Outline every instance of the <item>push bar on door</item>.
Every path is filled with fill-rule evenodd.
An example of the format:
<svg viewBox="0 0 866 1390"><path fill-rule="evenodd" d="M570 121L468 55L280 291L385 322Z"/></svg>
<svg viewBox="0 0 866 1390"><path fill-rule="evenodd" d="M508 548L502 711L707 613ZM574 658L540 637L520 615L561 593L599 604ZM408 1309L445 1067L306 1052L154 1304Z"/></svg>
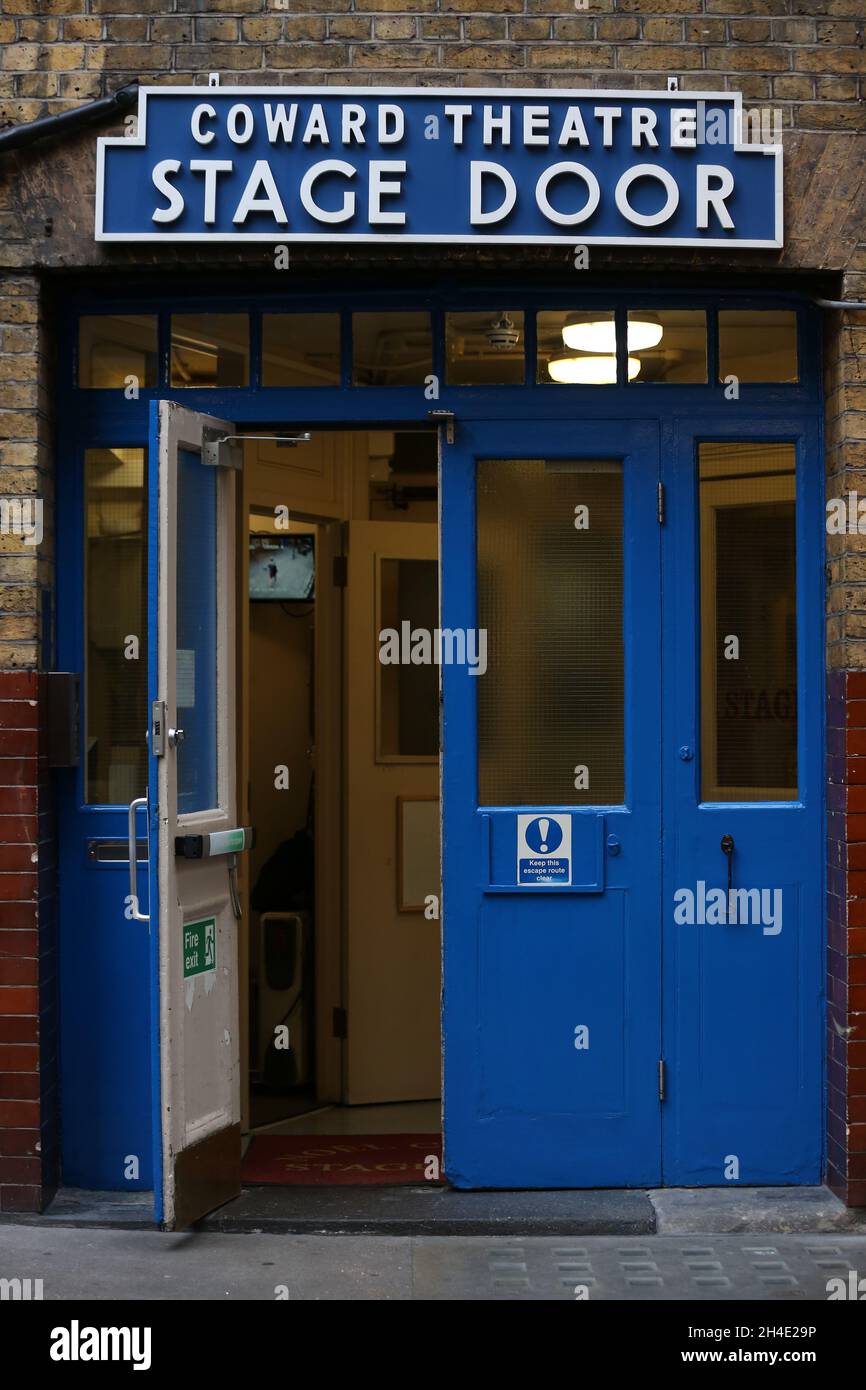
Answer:
<svg viewBox="0 0 866 1390"><path fill-rule="evenodd" d="M255 842L255 830L251 827L233 829L202 835L175 836L175 857L190 859L199 859L237 853L252 848Z"/></svg>

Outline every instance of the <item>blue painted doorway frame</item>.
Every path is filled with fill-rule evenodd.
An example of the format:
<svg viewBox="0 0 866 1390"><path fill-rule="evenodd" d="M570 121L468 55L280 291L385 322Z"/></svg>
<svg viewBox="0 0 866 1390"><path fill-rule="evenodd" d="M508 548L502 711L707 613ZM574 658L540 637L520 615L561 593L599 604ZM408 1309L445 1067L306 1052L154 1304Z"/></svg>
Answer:
<svg viewBox="0 0 866 1390"><path fill-rule="evenodd" d="M289 295L245 282L242 292L229 282L160 283L160 294L148 295L141 285L85 285L67 295L60 314L58 363L56 668L77 671L85 669L84 503L83 459L86 448L147 447L149 405L162 396L254 426L266 422L327 428L430 426L430 405L417 387L361 388L352 385L350 323L353 309L430 309L434 333L434 369L443 383L437 407L454 412L458 420L510 420L517 410L540 441L548 429L567 426L579 440L586 421L652 419L660 421L663 465L668 470L690 422L724 419L721 428L761 431L765 422L802 441L799 468L816 509L811 517L821 535L820 315L802 296L786 292L764 295L719 285L693 291L551 285L483 287L451 279L407 289L358 291L355 276L340 284L299 286ZM121 914L128 872L125 864L92 865L86 847L95 836L126 837L125 807L87 804L84 782L85 733L82 719L82 768L57 773L60 901L61 1093L65 1179L90 1187L161 1186L150 1159L150 1143L159 1158L159 1074L156 1050L159 988L155 934L131 936ZM536 381L536 310L566 305L615 307L619 338L620 383L609 387L556 388ZM719 375L717 312L719 308L786 307L798 309L799 381L790 384L742 385L739 405L724 407ZM634 305L705 307L709 316L708 379L704 385L626 384L624 377L626 311ZM444 341L445 312L477 308L499 311L504 301L527 308L525 382L515 389L447 386ZM131 400L118 390L78 387L78 318L79 314L156 314L159 321L158 382ZM170 317L172 312L249 312L251 328L250 383L246 388L184 389L170 386ZM290 311L332 310L342 315L341 385L333 388L262 388L261 336L263 314ZM815 723L803 724L801 735L823 767L820 709ZM675 688L693 701L694 653L689 653ZM142 1153L140 1177L133 1183L123 1176L122 1157L130 1152ZM809 641L820 647L823 631L820 603L813 602ZM672 732L672 688L663 690L665 738ZM815 787L812 811L824 822L820 770ZM665 589L687 570L685 559L671 572L665 563ZM823 979L819 980L811 1007L823 1018ZM814 1064L823 1075L823 1037L818 1037ZM814 531L808 541L809 565L816 556ZM819 1113L814 1124L818 1144L823 1130ZM823 931L823 903L817 902L817 918ZM676 503L669 486L669 519ZM121 930L125 952L116 953ZM811 588L821 582L817 566ZM824 668L820 651L814 669Z"/></svg>

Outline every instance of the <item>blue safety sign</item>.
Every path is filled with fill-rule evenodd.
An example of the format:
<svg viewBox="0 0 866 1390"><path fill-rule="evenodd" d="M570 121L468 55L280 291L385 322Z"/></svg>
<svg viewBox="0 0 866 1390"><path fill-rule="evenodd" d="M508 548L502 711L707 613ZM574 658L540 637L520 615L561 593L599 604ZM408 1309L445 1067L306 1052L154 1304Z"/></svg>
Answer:
<svg viewBox="0 0 866 1390"><path fill-rule="evenodd" d="M549 813L542 815L519 814L517 818L517 883L523 885L570 885L572 874L571 815Z"/></svg>

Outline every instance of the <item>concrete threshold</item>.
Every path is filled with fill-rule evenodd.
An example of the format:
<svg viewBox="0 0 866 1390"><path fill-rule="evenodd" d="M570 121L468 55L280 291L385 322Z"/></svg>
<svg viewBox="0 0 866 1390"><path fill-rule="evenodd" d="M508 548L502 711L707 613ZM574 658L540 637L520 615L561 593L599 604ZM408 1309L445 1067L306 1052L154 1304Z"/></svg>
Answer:
<svg viewBox="0 0 866 1390"><path fill-rule="evenodd" d="M526 1237L600 1235L616 1236L757 1233L842 1233L866 1235L866 1209L847 1208L827 1187L774 1187L558 1190L550 1191L459 1191L451 1188L424 1186L303 1188L270 1186L244 1188L240 1196L206 1217L196 1229L209 1232L238 1233ZM43 1215L8 1214L0 1223L93 1228L154 1229L150 1193L111 1193L62 1188Z"/></svg>
<svg viewBox="0 0 866 1390"><path fill-rule="evenodd" d="M650 1235L655 1229L655 1216L648 1193L638 1190L499 1191L468 1192L429 1186L301 1188L252 1187L200 1223L203 1230L287 1232L311 1234L333 1233L399 1235L548 1236L583 1234Z"/></svg>

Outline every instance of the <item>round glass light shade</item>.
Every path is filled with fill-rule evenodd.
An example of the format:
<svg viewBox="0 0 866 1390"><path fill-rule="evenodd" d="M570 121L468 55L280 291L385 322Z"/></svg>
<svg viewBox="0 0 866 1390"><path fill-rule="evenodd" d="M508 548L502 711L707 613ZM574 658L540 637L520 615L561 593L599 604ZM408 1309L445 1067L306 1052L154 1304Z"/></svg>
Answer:
<svg viewBox="0 0 866 1390"><path fill-rule="evenodd" d="M616 349L615 323L610 320L574 316L572 320L566 322L562 329L562 336L565 346L573 350L594 353L614 354ZM663 335L663 328L660 322L648 320L629 320L627 327L627 342L629 352L646 350L657 346Z"/></svg>
<svg viewBox="0 0 866 1390"><path fill-rule="evenodd" d="M562 384L601 385L616 384L616 356L612 355L589 355L578 357L563 357L551 359L548 363L548 371L552 381ZM628 379L632 380L639 374L641 364L639 358L628 356Z"/></svg>

